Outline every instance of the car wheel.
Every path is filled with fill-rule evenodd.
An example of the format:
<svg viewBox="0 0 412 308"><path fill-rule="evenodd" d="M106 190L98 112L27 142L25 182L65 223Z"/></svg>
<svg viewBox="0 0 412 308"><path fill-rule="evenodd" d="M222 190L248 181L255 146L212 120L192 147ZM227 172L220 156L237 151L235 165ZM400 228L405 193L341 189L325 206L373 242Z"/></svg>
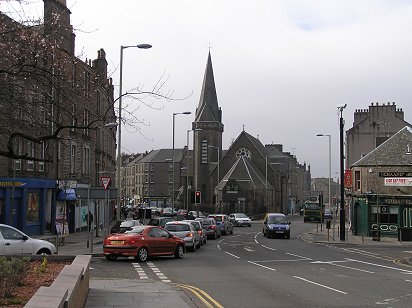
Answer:
<svg viewBox="0 0 412 308"><path fill-rule="evenodd" d="M51 253L49 249L44 248L40 249L37 253L39 255L51 255Z"/></svg>
<svg viewBox="0 0 412 308"><path fill-rule="evenodd" d="M248 227L251 227L251 224L249 224Z"/></svg>
<svg viewBox="0 0 412 308"><path fill-rule="evenodd" d="M148 251L146 247L142 247L138 250L136 258L138 259L138 261L142 262L146 262L148 258Z"/></svg>
<svg viewBox="0 0 412 308"><path fill-rule="evenodd" d="M194 252L196 251L196 246L194 242L192 248L191 246L191 251Z"/></svg>
<svg viewBox="0 0 412 308"><path fill-rule="evenodd" d="M202 244L202 243L201 239L198 244L196 246L197 249L200 249Z"/></svg>
<svg viewBox="0 0 412 308"><path fill-rule="evenodd" d="M115 261L117 258L117 256L109 255L104 256L106 257L106 260L111 261Z"/></svg>
<svg viewBox="0 0 412 308"><path fill-rule="evenodd" d="M230 234L233 235L233 229L232 227Z"/></svg>
<svg viewBox="0 0 412 308"><path fill-rule="evenodd" d="M264 230L262 230L263 236L266 237L267 235Z"/></svg>
<svg viewBox="0 0 412 308"><path fill-rule="evenodd" d="M178 245L176 248L175 253L174 255L176 259L181 259L183 258L184 250L183 246L182 245Z"/></svg>
<svg viewBox="0 0 412 308"><path fill-rule="evenodd" d="M289 232L286 236L287 239L290 239L290 234Z"/></svg>

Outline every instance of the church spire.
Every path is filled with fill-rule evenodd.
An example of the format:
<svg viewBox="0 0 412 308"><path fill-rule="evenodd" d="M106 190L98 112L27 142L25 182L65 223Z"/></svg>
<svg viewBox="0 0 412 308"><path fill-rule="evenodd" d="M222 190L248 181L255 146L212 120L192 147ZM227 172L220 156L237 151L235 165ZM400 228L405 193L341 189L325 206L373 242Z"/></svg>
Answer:
<svg viewBox="0 0 412 308"><path fill-rule="evenodd" d="M196 110L195 122L204 121L214 121L221 122L221 111L218 105L218 103L215 85L212 63L211 58L210 49L209 51L205 73L204 77L199 104Z"/></svg>

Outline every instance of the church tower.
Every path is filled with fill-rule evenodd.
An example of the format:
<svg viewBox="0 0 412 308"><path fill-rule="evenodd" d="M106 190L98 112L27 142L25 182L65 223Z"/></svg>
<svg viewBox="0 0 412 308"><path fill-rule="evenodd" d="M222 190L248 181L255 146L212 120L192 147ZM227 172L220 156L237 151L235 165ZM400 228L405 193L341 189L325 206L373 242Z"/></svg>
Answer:
<svg viewBox="0 0 412 308"><path fill-rule="evenodd" d="M222 112L218 104L210 52L209 51L199 104L196 110L195 121L191 124L194 131L194 190L201 190L201 204L212 205L213 201L214 189L220 180L211 178L211 173L218 165L218 158L221 159L222 155L222 135L224 128L222 121Z"/></svg>

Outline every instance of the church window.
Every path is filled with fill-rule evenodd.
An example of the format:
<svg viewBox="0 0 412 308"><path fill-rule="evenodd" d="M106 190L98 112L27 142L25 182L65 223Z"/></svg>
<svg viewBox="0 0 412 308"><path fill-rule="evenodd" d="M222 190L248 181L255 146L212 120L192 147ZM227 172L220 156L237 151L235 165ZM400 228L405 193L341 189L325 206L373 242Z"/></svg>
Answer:
<svg viewBox="0 0 412 308"><path fill-rule="evenodd" d="M208 143L206 139L203 139L201 143L201 163L203 164L207 164L208 162Z"/></svg>
<svg viewBox="0 0 412 308"><path fill-rule="evenodd" d="M236 153L236 157L238 158L242 156L245 156L250 159L251 157L251 153L249 149L242 147L238 149Z"/></svg>

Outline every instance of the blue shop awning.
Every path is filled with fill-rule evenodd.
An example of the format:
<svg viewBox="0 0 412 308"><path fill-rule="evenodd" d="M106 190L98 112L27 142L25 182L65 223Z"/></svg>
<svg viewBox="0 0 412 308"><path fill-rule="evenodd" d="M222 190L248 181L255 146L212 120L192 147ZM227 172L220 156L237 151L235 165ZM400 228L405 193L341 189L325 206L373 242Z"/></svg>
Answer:
<svg viewBox="0 0 412 308"><path fill-rule="evenodd" d="M76 192L75 189L69 188L67 189L63 189L59 190L59 192L57 198L58 201L73 201L77 200L76 196Z"/></svg>

